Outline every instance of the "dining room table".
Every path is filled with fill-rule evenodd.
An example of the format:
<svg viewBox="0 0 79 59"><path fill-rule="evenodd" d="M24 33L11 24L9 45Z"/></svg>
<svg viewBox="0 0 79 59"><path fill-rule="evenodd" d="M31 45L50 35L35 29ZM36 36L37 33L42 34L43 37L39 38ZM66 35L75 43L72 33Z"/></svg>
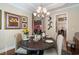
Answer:
<svg viewBox="0 0 79 59"><path fill-rule="evenodd" d="M53 48L57 47L56 46L56 41L52 38L47 38L41 39L38 41L34 41L33 39L35 38L29 38L29 40L23 40L21 46L23 48L27 50L27 55L33 55L31 54L38 55L43 55L45 50Z"/></svg>

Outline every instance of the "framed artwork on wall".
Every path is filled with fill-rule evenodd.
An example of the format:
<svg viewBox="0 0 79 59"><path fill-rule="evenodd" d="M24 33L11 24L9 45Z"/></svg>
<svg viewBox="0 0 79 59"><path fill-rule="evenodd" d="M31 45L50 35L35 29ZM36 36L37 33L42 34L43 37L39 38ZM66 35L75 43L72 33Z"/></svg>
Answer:
<svg viewBox="0 0 79 59"><path fill-rule="evenodd" d="M21 23L22 27L20 28L24 28L28 27L28 17L24 16L21 16L21 17L22 22L21 20L22 24Z"/></svg>
<svg viewBox="0 0 79 59"><path fill-rule="evenodd" d="M20 17L22 18L22 22L24 23L28 22L28 17L24 16Z"/></svg>
<svg viewBox="0 0 79 59"><path fill-rule="evenodd" d="M28 27L27 23L22 23L22 28L27 28Z"/></svg>
<svg viewBox="0 0 79 59"><path fill-rule="evenodd" d="M21 27L21 16L14 14L6 12L5 13L5 28L8 29L20 29Z"/></svg>
<svg viewBox="0 0 79 59"><path fill-rule="evenodd" d="M49 31L52 27L52 18L53 17L49 16L48 21L48 29Z"/></svg>
<svg viewBox="0 0 79 59"><path fill-rule="evenodd" d="M1 27L2 23L2 11L0 9L0 30L2 26Z"/></svg>

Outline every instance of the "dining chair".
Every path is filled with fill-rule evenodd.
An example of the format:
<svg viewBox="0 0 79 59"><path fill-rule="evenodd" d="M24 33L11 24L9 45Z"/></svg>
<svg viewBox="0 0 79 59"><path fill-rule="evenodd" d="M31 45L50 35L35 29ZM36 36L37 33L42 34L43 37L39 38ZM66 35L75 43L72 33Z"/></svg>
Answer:
<svg viewBox="0 0 79 59"><path fill-rule="evenodd" d="M16 49L15 54L20 55L26 55L27 54L27 50L22 48L21 45L23 39L22 38L21 32L20 34L19 32L16 36Z"/></svg>
<svg viewBox="0 0 79 59"><path fill-rule="evenodd" d="M60 33L57 37L57 51L58 55L61 55L63 50L63 46L64 38Z"/></svg>
<svg viewBox="0 0 79 59"><path fill-rule="evenodd" d="M37 39L40 40L41 39L41 35L37 35Z"/></svg>
<svg viewBox="0 0 79 59"><path fill-rule="evenodd" d="M42 33L42 38L45 38L46 36L45 32Z"/></svg>
<svg viewBox="0 0 79 59"><path fill-rule="evenodd" d="M33 40L36 42L40 40L41 39L41 35L35 34Z"/></svg>

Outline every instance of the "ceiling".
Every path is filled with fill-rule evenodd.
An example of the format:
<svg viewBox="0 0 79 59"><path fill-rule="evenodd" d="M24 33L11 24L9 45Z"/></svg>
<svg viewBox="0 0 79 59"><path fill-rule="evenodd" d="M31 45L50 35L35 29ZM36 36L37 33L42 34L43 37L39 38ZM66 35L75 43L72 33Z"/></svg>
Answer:
<svg viewBox="0 0 79 59"><path fill-rule="evenodd" d="M78 4L76 3L8 3L11 5L22 10L27 12L32 13L37 9L37 7L41 5L42 6L46 8L47 8L47 10L51 12L52 11L62 8L68 7L74 5Z"/></svg>

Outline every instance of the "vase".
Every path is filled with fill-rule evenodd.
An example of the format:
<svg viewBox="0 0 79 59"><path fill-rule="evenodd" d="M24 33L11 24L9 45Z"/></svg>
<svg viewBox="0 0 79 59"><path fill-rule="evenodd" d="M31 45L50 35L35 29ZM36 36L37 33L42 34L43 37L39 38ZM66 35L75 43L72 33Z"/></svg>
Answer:
<svg viewBox="0 0 79 59"><path fill-rule="evenodd" d="M33 41L37 42L41 39L40 35L35 35Z"/></svg>
<svg viewBox="0 0 79 59"><path fill-rule="evenodd" d="M28 35L24 34L23 40L28 40Z"/></svg>

